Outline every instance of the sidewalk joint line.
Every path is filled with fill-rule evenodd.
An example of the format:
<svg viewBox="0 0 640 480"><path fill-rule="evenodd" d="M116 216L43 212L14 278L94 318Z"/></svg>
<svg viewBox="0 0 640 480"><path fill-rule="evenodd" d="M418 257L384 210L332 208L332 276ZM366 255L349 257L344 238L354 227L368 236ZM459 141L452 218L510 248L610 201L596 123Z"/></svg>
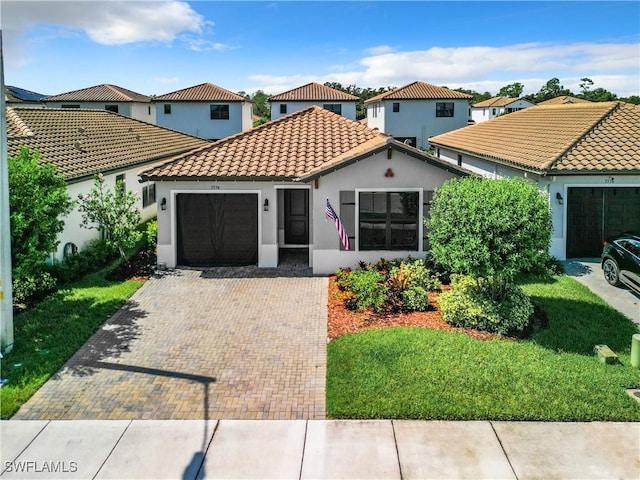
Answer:
<svg viewBox="0 0 640 480"><path fill-rule="evenodd" d="M35 440L44 430L51 422L51 420L48 420L43 426L27 444L11 461L14 462L22 455ZM4 474L8 468L6 465L7 463L5 460L4 466L5 466L0 472L0 476Z"/></svg>
<svg viewBox="0 0 640 480"><path fill-rule="evenodd" d="M118 438L113 446L103 461L100 465L96 472L92 477L92 480L94 480L97 476L108 460L119 443L134 420L132 418L126 426L122 433Z"/></svg>
<svg viewBox="0 0 640 480"><path fill-rule="evenodd" d="M492 421L488 421L496 437L508 463L513 473L516 480L519 480L518 476L508 455L505 449L501 439L496 431Z"/></svg>
<svg viewBox="0 0 640 480"><path fill-rule="evenodd" d="M401 480L404 478L403 475L401 463L399 455L399 451L398 446L395 429L394 420L390 420L391 422L392 429L394 442L397 458L399 471Z"/></svg>
<svg viewBox="0 0 640 480"><path fill-rule="evenodd" d="M304 460L306 447L306 443L309 419L305 420L305 429L303 441L302 452L299 474L298 479L300 480L302 479L302 475Z"/></svg>

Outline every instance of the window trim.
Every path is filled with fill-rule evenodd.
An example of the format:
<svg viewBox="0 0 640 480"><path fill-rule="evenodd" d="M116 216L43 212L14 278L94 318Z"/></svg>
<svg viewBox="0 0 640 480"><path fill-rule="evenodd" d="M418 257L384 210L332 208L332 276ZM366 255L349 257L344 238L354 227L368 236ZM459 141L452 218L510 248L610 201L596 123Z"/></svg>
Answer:
<svg viewBox="0 0 640 480"><path fill-rule="evenodd" d="M172 114L172 105L170 104L164 104L164 113L165 115L169 115Z"/></svg>
<svg viewBox="0 0 640 480"><path fill-rule="evenodd" d="M400 112L400 102L393 102L392 107L392 111L393 113L397 113Z"/></svg>
<svg viewBox="0 0 640 480"><path fill-rule="evenodd" d="M423 200L424 198L424 189L419 187L413 188L358 188L354 189L355 193L354 231L355 239L355 251L360 251L373 252L377 251L392 252L401 252L405 250L361 250L360 245L360 193L371 193L394 192L399 193L418 192L418 229L417 236L418 243L416 252L423 252L423 238L425 235L425 228L423 220L424 214ZM406 250L412 252L415 250Z"/></svg>
<svg viewBox="0 0 640 480"><path fill-rule="evenodd" d="M455 102L451 101L452 102L436 102L435 114L436 118L453 118L455 115ZM451 115L444 115L440 114L444 108L444 113L446 113L449 111L445 108L447 104L451 104ZM438 105L443 105L444 107L440 109L439 110Z"/></svg>
<svg viewBox="0 0 640 480"><path fill-rule="evenodd" d="M210 120L230 120L230 105L225 103L219 104L210 104ZM221 113L214 115L214 111L221 112ZM226 117L225 114L225 109L226 111Z"/></svg>
<svg viewBox="0 0 640 480"><path fill-rule="evenodd" d="M279 108L280 114L284 115L287 114L287 104L285 103L281 104L280 104Z"/></svg>

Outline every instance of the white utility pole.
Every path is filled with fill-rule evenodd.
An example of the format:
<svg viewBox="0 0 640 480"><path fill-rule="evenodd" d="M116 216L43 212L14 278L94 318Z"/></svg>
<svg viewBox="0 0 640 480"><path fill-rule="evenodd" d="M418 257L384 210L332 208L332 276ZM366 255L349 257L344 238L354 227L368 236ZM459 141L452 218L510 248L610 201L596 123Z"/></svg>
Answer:
<svg viewBox="0 0 640 480"><path fill-rule="evenodd" d="M7 353L12 349L14 342L12 287L12 278L10 232L9 188L8 175L8 157L4 74L4 69L2 49L2 31L0 28L0 350Z"/></svg>

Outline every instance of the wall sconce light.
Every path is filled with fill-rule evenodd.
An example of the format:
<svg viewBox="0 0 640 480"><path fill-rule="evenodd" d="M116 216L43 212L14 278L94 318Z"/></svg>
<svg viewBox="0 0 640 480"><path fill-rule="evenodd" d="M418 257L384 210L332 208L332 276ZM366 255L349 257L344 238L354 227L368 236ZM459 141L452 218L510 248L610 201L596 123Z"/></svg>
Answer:
<svg viewBox="0 0 640 480"><path fill-rule="evenodd" d="M556 195L556 199L558 203L558 204L562 205L564 200L562 194L559 192L557 192Z"/></svg>
<svg viewBox="0 0 640 480"><path fill-rule="evenodd" d="M162 211L166 210L167 202L166 198L164 197L163 197L160 203L160 206Z"/></svg>
<svg viewBox="0 0 640 480"><path fill-rule="evenodd" d="M386 171L384 176L388 178L394 176L394 173L392 169L390 168L389 167Z"/></svg>
<svg viewBox="0 0 640 480"><path fill-rule="evenodd" d="M269 203L268 199L265 198L263 206L263 208L265 212L269 210Z"/></svg>

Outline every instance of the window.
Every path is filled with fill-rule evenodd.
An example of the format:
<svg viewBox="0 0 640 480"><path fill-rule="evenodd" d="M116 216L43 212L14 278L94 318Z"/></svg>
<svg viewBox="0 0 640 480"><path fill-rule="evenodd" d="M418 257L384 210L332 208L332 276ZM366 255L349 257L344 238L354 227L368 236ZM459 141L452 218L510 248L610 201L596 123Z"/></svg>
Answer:
<svg viewBox="0 0 640 480"><path fill-rule="evenodd" d="M492 115L495 116L496 114L496 108L493 108L492 111Z"/></svg>
<svg viewBox="0 0 640 480"><path fill-rule="evenodd" d="M285 104L280 104L280 114L286 114L287 112L287 105Z"/></svg>
<svg viewBox="0 0 640 480"><path fill-rule="evenodd" d="M483 116L486 116L486 108L483 108Z"/></svg>
<svg viewBox="0 0 640 480"><path fill-rule="evenodd" d="M156 203L156 196L155 185L153 183L143 187L142 192L142 199L143 205L142 203L143 208L151 205Z"/></svg>
<svg viewBox="0 0 640 480"><path fill-rule="evenodd" d="M454 117L454 102L436 102L436 117Z"/></svg>
<svg viewBox="0 0 640 480"><path fill-rule="evenodd" d="M167 115L172 113L171 110L171 104L164 104L164 114L166 114Z"/></svg>
<svg viewBox="0 0 640 480"><path fill-rule="evenodd" d="M457 156L457 165L461 167L462 165L462 156L463 155L459 154Z"/></svg>
<svg viewBox="0 0 640 480"><path fill-rule="evenodd" d="M419 192L360 192L359 197L359 238L360 250L418 250L419 211Z"/></svg>
<svg viewBox="0 0 640 480"><path fill-rule="evenodd" d="M341 115L341 109L342 105L340 104L325 104L324 103L323 108L336 114Z"/></svg>
<svg viewBox="0 0 640 480"><path fill-rule="evenodd" d="M441 156L441 152L440 148L437 148L437 157L440 158Z"/></svg>
<svg viewBox="0 0 640 480"><path fill-rule="evenodd" d="M108 111L116 113L120 112L119 111L118 105L105 105L105 110Z"/></svg>
<svg viewBox="0 0 640 480"><path fill-rule="evenodd" d="M219 104L210 105L210 118L213 120L229 120L229 105Z"/></svg>
<svg viewBox="0 0 640 480"><path fill-rule="evenodd" d="M126 183L125 174L121 174L116 176L116 186L119 186L122 193L125 193L126 189Z"/></svg>
<svg viewBox="0 0 640 480"><path fill-rule="evenodd" d="M400 103L398 102L394 102L392 107L392 111L396 113L400 111Z"/></svg>
<svg viewBox="0 0 640 480"><path fill-rule="evenodd" d="M373 118L377 118L378 112L378 105L377 103L373 105L372 106L372 116Z"/></svg>
<svg viewBox="0 0 640 480"><path fill-rule="evenodd" d="M80 109L80 105L78 104L63 104L62 103L61 108L70 109Z"/></svg>
<svg viewBox="0 0 640 480"><path fill-rule="evenodd" d="M152 107L148 106L148 115L151 115L151 108Z"/></svg>

